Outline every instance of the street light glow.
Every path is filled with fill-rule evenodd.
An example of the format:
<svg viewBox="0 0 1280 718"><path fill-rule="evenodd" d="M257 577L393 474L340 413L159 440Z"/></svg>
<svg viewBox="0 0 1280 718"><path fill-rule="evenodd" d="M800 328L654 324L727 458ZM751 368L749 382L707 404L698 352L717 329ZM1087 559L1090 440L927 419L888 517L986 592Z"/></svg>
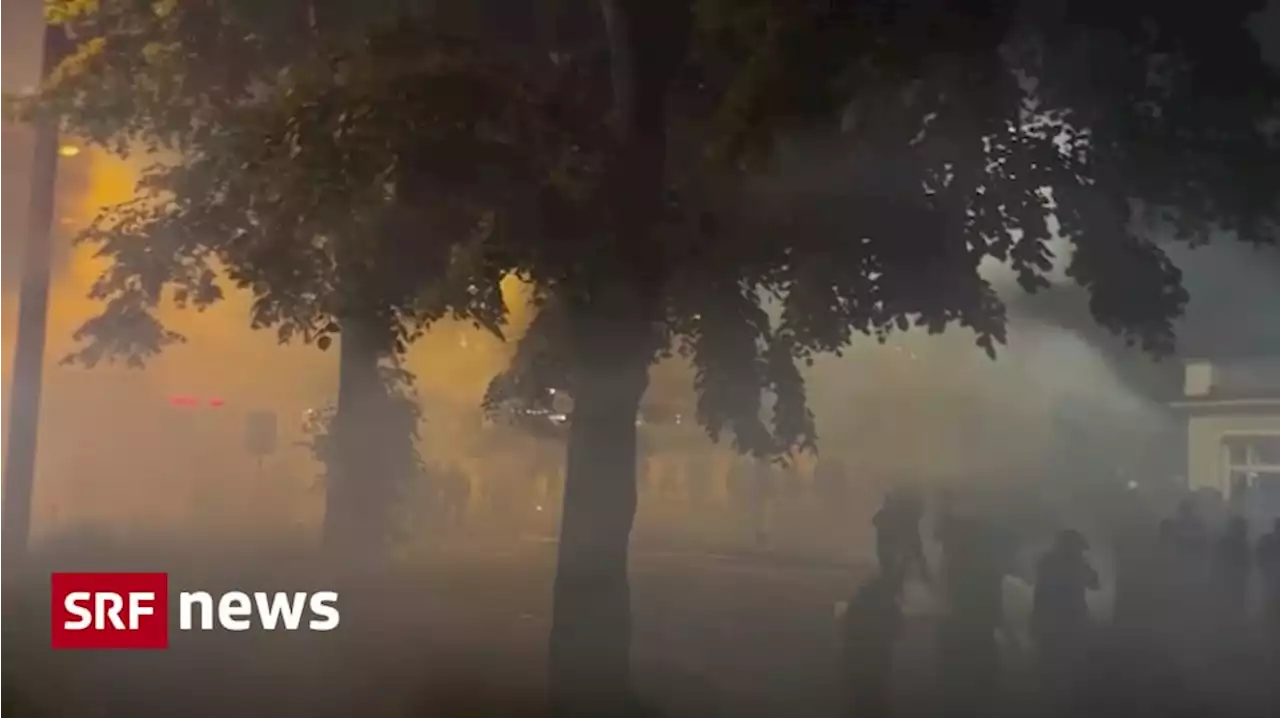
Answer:
<svg viewBox="0 0 1280 718"><path fill-rule="evenodd" d="M69 144L64 144L59 146L58 153L61 157L74 157L80 154L81 150L78 146Z"/></svg>

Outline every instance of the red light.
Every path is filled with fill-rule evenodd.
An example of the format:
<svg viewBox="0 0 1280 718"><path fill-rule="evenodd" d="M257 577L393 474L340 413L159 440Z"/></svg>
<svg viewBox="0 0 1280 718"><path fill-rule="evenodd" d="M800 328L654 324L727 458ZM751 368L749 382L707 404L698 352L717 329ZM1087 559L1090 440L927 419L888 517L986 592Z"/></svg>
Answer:
<svg viewBox="0 0 1280 718"><path fill-rule="evenodd" d="M194 397L186 395L175 395L170 397L170 402L173 406L182 407L189 407L198 405L198 400Z"/></svg>
<svg viewBox="0 0 1280 718"><path fill-rule="evenodd" d="M217 408L223 406L225 402L222 398L211 398L208 403L210 407Z"/></svg>

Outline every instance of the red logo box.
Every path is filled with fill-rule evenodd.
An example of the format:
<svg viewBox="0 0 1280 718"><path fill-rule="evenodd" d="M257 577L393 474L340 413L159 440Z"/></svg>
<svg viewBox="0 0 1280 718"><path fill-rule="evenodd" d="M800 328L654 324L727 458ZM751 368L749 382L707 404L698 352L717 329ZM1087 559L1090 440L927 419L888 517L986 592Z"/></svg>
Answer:
<svg viewBox="0 0 1280 718"><path fill-rule="evenodd" d="M166 573L53 573L51 580L51 645L55 649L168 649L169 612L168 577Z"/></svg>

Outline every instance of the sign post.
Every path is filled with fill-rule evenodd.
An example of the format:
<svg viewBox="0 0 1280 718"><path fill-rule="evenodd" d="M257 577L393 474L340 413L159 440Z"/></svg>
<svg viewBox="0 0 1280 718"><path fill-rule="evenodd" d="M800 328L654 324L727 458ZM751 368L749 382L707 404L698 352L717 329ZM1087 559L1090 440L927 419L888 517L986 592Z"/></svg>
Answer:
<svg viewBox="0 0 1280 718"><path fill-rule="evenodd" d="M31 521L31 503L34 490L47 323L53 219L59 151L58 125L55 119L47 118L37 122L24 262L20 285L18 325L11 378L8 438L3 469L2 533L3 561L6 577L24 560ZM60 26L46 25L42 71L46 79L66 54L68 39Z"/></svg>

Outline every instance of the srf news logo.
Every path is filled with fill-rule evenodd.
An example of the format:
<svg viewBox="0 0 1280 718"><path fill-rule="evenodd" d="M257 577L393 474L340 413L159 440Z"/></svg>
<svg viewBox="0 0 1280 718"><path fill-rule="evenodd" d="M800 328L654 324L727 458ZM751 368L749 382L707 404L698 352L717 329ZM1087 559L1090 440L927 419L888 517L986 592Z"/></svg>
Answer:
<svg viewBox="0 0 1280 718"><path fill-rule="evenodd" d="M54 573L51 580L52 590L51 642L53 649L168 649L171 612L168 573ZM332 591L276 593L232 591L216 595L201 591L178 593L178 630L214 630L215 625L229 631L268 630L295 630L330 631L339 625L340 615L336 605L338 594Z"/></svg>

